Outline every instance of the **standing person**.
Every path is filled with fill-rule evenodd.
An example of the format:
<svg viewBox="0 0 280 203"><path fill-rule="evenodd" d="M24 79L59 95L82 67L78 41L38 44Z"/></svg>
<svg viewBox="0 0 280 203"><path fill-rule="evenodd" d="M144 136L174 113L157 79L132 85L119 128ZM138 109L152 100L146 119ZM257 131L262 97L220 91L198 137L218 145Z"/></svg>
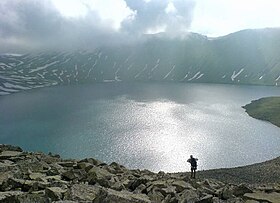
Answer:
<svg viewBox="0 0 280 203"><path fill-rule="evenodd" d="M197 161L198 159L193 157L191 154L190 157L187 161L191 164L191 178L195 178L197 166Z"/></svg>

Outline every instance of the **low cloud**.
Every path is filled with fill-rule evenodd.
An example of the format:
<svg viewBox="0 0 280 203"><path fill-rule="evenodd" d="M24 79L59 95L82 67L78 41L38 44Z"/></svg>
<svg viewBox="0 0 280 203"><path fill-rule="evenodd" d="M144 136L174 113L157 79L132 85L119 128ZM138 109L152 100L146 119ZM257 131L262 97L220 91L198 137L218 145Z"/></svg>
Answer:
<svg viewBox="0 0 280 203"><path fill-rule="evenodd" d="M192 18L192 12L194 8L194 1L188 0L172 0L174 1L166 0L157 0L145 1L125 0L128 6L132 9L136 11L135 19L123 22L123 30L132 33L138 34L147 33L152 30L156 32L157 30L166 32L168 35L175 36L186 33L191 24Z"/></svg>
<svg viewBox="0 0 280 203"><path fill-rule="evenodd" d="M124 19L119 29L114 28L111 21L102 19L97 11L89 9L85 16L79 17L65 17L57 9L50 0L1 0L0 5L0 52L14 52L41 51L47 49L60 50L83 49L89 49L104 45L107 45L137 41L140 36L148 31L159 27L163 27L165 32L171 35L186 32L190 25L194 4L192 0L153 0L149 1L139 0L125 0L127 5L134 15Z"/></svg>

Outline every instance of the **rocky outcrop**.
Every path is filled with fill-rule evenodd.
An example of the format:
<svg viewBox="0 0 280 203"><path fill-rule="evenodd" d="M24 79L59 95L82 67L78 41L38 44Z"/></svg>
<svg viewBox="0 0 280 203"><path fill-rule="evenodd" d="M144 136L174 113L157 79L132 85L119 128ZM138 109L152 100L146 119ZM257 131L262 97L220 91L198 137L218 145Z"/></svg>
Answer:
<svg viewBox="0 0 280 203"><path fill-rule="evenodd" d="M114 162L109 165L101 162L92 158L80 160L64 160L57 155L29 152L25 152L19 148L7 145L0 145L0 202L11 203L53 202L60 203L90 202L99 203L158 203L186 203L190 202L205 203L236 202L268 202L275 203L280 202L280 183L260 185L254 184L239 184L227 183L212 179L190 179L188 173L181 173L173 174L161 172L156 173L146 170L130 170Z"/></svg>

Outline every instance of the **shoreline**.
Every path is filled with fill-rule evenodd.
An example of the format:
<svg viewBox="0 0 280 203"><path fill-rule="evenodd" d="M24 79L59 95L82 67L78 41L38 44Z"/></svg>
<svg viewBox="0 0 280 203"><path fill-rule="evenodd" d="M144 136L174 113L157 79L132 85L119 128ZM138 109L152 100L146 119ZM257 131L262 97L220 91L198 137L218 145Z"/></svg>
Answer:
<svg viewBox="0 0 280 203"><path fill-rule="evenodd" d="M88 158L80 160L72 159L63 159L58 155L46 154L39 152L27 152L16 146L0 144L0 202L15 202L19 203L36 202L42 202L73 203L77 202L112 203L116 202L121 203L148 203L157 202L161 203L196 202L202 203L223 202L237 202L241 203L251 200L258 202L266 202L279 203L280 197L280 157L271 160L242 167L206 170L197 172L197 179L190 179L190 172L172 173L166 173L162 171L155 173L148 170L129 169L115 162L107 164L93 158Z"/></svg>
<svg viewBox="0 0 280 203"><path fill-rule="evenodd" d="M251 83L253 84L247 83L233 83L213 82L198 82L178 81L160 81L154 80L152 81L114 81L106 82L102 81L94 82L89 82L74 84L75 83L69 84L52 84L44 86L39 87L35 87L27 89L15 89L18 91L14 92L10 92L0 91L0 97L8 96L10 95L27 92L31 92L32 90L36 90L46 88L64 87L68 86L87 85L105 84L121 83L153 83L158 84L156 83L165 84L188 84L188 85L192 84L211 85L217 85L236 86L241 86L260 87L272 87L279 88L280 86L272 85L268 84L264 85L265 84Z"/></svg>

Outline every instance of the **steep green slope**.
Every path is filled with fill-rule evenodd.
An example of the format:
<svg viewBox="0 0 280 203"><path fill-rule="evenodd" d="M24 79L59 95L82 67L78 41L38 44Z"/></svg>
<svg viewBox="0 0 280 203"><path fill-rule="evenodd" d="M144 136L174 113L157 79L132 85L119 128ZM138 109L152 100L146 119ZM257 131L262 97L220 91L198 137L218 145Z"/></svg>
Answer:
<svg viewBox="0 0 280 203"><path fill-rule="evenodd" d="M243 107L245 108L247 113L251 116L258 119L268 121L279 127L280 127L280 97L268 97L266 98L262 98L258 100L254 101L253 101L245 106Z"/></svg>

